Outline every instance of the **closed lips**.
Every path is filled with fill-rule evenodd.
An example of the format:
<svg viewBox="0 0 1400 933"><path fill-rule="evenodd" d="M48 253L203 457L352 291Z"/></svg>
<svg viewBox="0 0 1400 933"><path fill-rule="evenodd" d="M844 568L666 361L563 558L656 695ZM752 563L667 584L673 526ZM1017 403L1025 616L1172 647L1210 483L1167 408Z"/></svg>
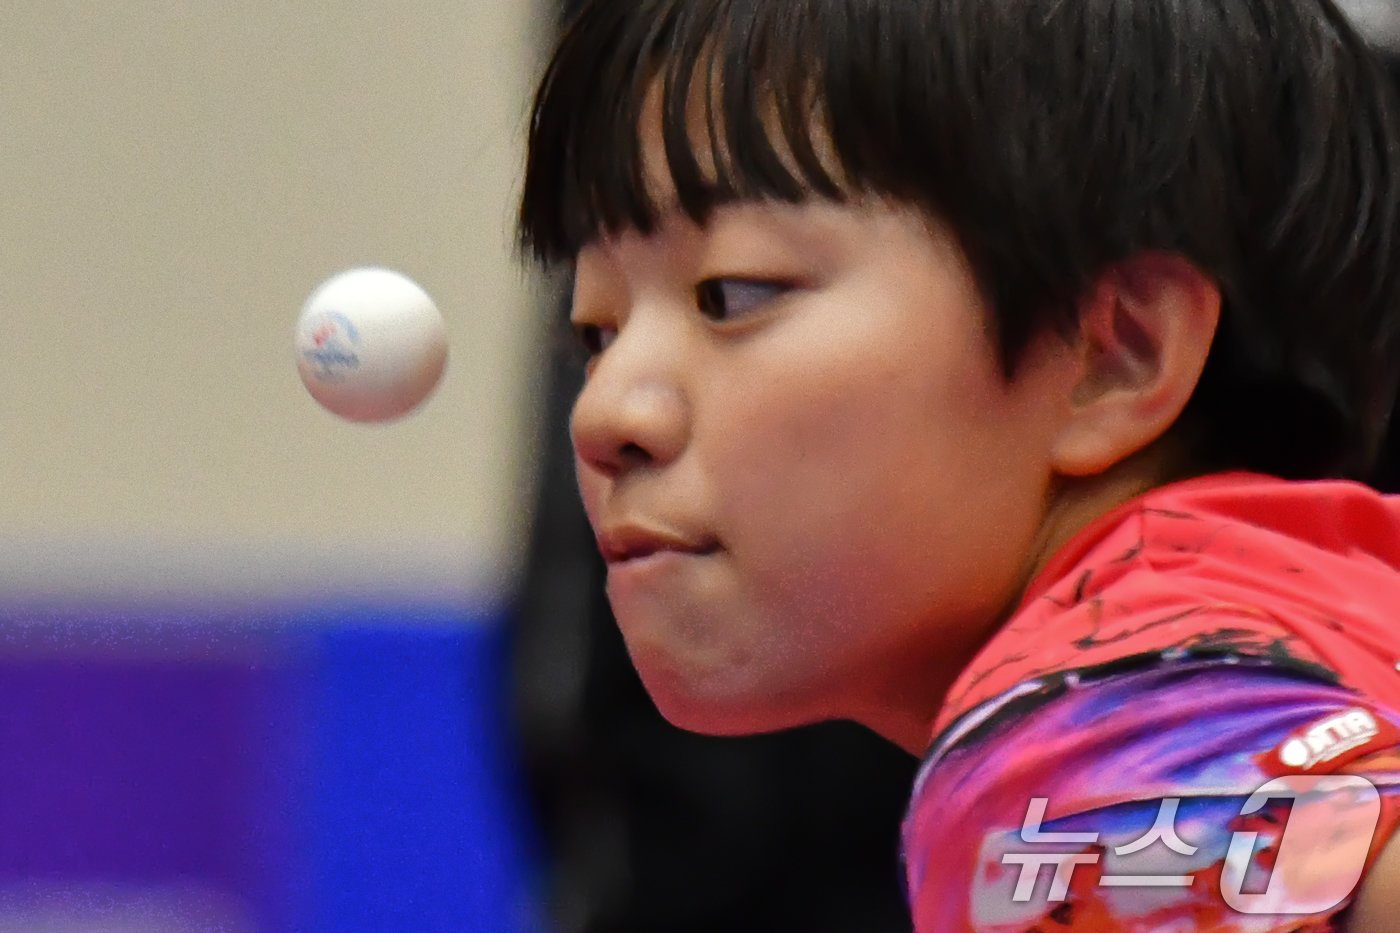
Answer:
<svg viewBox="0 0 1400 933"><path fill-rule="evenodd" d="M684 537L634 529L623 528L609 531L599 536L598 543L604 559L610 564L642 559L660 552L672 552L701 555L718 551L718 544L713 539Z"/></svg>

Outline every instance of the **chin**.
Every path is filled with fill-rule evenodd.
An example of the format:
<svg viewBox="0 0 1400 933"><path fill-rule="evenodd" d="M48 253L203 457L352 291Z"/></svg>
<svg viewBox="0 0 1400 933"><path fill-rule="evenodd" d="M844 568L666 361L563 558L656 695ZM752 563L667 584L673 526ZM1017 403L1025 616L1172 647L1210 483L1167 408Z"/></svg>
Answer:
<svg viewBox="0 0 1400 933"><path fill-rule="evenodd" d="M659 712L672 725L680 729L700 735L719 737L738 737L767 733L783 728L749 705L723 706L701 698L683 697L659 692L647 688Z"/></svg>
<svg viewBox="0 0 1400 933"><path fill-rule="evenodd" d="M733 737L766 733L808 724L820 718L801 714L790 699L784 700L781 691L755 678L741 665L726 667L702 667L688 666L667 655L649 651L633 650L633 659L646 690L663 717L674 726L697 734Z"/></svg>

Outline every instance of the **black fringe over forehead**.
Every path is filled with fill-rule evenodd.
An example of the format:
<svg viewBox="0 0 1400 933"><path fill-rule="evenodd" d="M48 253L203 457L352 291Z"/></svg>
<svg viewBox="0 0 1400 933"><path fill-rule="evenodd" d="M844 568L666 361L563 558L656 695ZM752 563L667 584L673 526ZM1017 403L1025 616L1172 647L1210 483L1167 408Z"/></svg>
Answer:
<svg viewBox="0 0 1400 933"><path fill-rule="evenodd" d="M858 192L889 196L937 211L997 216L996 223L1035 223L1031 213L1086 221L1111 219L1084 209L1111 199L1114 214L1142 217L1152 196L1186 169L1210 116L1232 120L1289 90L1267 76L1272 60L1298 52L1332 27L1318 0L1241 0L590 0L568 27L537 93L519 234L526 250L546 263L570 259L589 239L626 228L650 231L658 216L644 177L641 136L649 97L660 89L660 129L672 182L685 213L700 222L715 205L729 200L835 198ZM1225 178L1211 176L1230 142L1222 139L1200 182L1222 197ZM1246 147L1274 146L1276 133L1252 138L1246 124L1236 134ZM818 137L828 149L825 165L815 149ZM1300 54L1292 71L1314 64ZM977 216L947 218L977 226Z"/></svg>
<svg viewBox="0 0 1400 933"><path fill-rule="evenodd" d="M657 118L677 204L691 219L702 223L716 205L738 200L776 199L794 203L812 195L838 199L851 192L842 185L848 177L863 189L876 181L863 176L860 151L871 148L870 126L849 127L835 142L837 165L819 155L817 141L833 128L833 117L878 109L877 98L889 92L889 80L855 63L883 61L893 29L834 11L840 4L794 0L608 0L588 5L569 27L538 93L521 224L522 245L547 264L568 260L593 237L629 228L651 232L661 210L649 191L642 149L642 127Z"/></svg>

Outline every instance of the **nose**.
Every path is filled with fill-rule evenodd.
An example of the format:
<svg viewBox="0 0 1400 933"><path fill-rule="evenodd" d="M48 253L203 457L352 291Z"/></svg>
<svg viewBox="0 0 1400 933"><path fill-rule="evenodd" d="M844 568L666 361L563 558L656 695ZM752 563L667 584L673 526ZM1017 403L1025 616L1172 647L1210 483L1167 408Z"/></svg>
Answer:
<svg viewBox="0 0 1400 933"><path fill-rule="evenodd" d="M689 406L676 367L670 361L679 358L662 350L661 340L647 340L647 333L627 327L597 361L576 402L570 423L574 448L581 465L613 478L638 468L660 466L677 459L686 447L689 428Z"/></svg>

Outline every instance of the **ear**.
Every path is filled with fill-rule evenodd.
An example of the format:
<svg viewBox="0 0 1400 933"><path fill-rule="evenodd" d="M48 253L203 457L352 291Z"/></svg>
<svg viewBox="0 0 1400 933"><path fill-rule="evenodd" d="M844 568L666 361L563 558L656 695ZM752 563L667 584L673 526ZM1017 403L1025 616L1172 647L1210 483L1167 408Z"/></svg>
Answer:
<svg viewBox="0 0 1400 933"><path fill-rule="evenodd" d="M1078 306L1078 334L1074 346L1078 369L1067 418L1052 447L1053 466L1060 475L1079 477L1098 475L1156 442L1179 417L1200 379L1219 324L1221 300L1218 284L1182 256L1147 252L1107 270Z"/></svg>

